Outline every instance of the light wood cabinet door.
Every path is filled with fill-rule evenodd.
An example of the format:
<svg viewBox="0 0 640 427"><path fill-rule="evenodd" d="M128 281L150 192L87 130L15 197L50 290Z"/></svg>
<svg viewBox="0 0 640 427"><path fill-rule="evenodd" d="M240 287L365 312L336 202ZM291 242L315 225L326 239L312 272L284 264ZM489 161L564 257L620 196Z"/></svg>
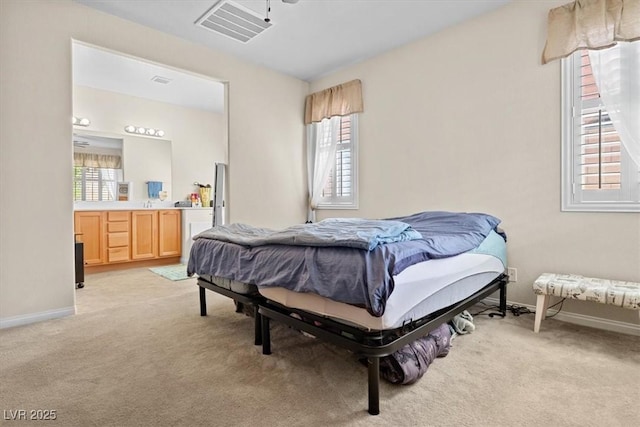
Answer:
<svg viewBox="0 0 640 427"><path fill-rule="evenodd" d="M181 210L160 210L158 215L159 227L159 246L158 257L181 256Z"/></svg>
<svg viewBox="0 0 640 427"><path fill-rule="evenodd" d="M153 210L143 211L131 211L131 259L135 260L156 258L158 253L158 211Z"/></svg>
<svg viewBox="0 0 640 427"><path fill-rule="evenodd" d="M105 221L104 212L98 211L78 211L74 213L74 232L78 241L83 243L84 265L94 265L105 263L104 226Z"/></svg>

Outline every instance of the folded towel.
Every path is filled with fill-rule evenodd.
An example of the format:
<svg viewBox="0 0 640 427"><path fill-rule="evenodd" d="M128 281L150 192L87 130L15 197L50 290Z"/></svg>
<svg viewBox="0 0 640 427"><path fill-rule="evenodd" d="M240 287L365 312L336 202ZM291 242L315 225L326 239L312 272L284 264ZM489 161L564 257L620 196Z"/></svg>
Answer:
<svg viewBox="0 0 640 427"><path fill-rule="evenodd" d="M475 330L475 326L473 322L473 318L471 314L465 309L463 312L455 316L450 322L454 333L457 334L465 334L473 332Z"/></svg>
<svg viewBox="0 0 640 427"><path fill-rule="evenodd" d="M162 189L163 184L162 182L154 181L149 181L148 184L148 194L149 198L155 199L159 198L159 194Z"/></svg>

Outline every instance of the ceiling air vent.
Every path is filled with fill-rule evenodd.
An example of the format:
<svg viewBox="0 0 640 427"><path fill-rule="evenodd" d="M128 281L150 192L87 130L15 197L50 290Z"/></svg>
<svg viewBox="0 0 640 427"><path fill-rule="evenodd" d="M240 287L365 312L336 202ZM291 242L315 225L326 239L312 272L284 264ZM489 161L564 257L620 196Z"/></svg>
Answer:
<svg viewBox="0 0 640 427"><path fill-rule="evenodd" d="M152 77L151 80L157 83L164 84L169 84L173 79L157 75L156 75Z"/></svg>
<svg viewBox="0 0 640 427"><path fill-rule="evenodd" d="M247 42L260 33L271 26L272 24L264 21L263 17L259 15L254 11L231 1L225 0L221 0L205 13L195 24L209 30L226 36L242 42Z"/></svg>

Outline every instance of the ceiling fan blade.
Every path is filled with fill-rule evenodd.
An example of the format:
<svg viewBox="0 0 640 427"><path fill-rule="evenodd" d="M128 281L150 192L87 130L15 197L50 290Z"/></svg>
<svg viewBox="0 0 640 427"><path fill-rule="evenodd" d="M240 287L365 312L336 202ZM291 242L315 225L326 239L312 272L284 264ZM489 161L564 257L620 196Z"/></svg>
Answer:
<svg viewBox="0 0 640 427"><path fill-rule="evenodd" d="M298 0L282 0L283 3L294 4L298 2Z"/></svg>

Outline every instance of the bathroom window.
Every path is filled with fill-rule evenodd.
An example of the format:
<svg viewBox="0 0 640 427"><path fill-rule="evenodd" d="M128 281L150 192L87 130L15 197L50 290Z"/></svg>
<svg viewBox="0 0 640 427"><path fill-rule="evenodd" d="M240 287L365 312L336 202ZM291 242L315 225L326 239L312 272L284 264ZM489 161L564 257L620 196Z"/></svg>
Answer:
<svg viewBox="0 0 640 427"><path fill-rule="evenodd" d="M116 196L117 182L122 180L122 169L101 168L74 166L74 172L73 193L74 201L116 201Z"/></svg>

